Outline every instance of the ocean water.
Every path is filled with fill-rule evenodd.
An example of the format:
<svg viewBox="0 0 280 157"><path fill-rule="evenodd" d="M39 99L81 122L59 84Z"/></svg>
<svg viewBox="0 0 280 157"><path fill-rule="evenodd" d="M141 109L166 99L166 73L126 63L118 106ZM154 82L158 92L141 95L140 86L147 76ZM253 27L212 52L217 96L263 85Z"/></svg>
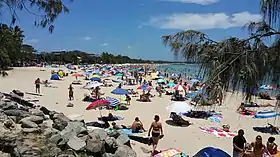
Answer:
<svg viewBox="0 0 280 157"><path fill-rule="evenodd" d="M165 73L165 72L169 74L170 75L174 73L177 74L181 74L182 77L185 78L189 77L194 78L202 78L203 73L204 72L200 71L200 68L198 64L167 64L165 65L160 65L156 67L156 70L162 72L160 73ZM275 90L271 90L257 89L258 90L251 89L253 90L257 93L265 91L268 91L269 94L273 96L275 96L279 94L280 93L279 89ZM271 84L271 81L267 81L264 83L262 84L267 84L267 85ZM205 81L208 78L204 78ZM242 91L242 89L239 90Z"/></svg>
<svg viewBox="0 0 280 157"><path fill-rule="evenodd" d="M181 74L182 77L185 78L188 76L189 77L196 78L201 76L199 76L200 72L200 69L198 64L167 64L165 65L160 65L156 67L156 70L161 71L159 72L165 73L165 72L169 74L170 75L174 73L177 74Z"/></svg>

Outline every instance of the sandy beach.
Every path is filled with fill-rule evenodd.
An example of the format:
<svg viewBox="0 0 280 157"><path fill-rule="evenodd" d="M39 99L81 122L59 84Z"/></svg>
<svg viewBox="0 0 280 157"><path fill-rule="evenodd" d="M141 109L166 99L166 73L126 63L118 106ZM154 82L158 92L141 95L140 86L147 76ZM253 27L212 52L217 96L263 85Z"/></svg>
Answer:
<svg viewBox="0 0 280 157"><path fill-rule="evenodd" d="M232 155L232 138L224 137L217 137L213 135L202 132L199 127L221 126L224 124L229 124L232 131L237 131L241 128L245 130L245 136L248 142L253 142L257 135L261 135L263 137L263 141L265 144L270 134L264 134L253 131L252 127L257 126L265 126L268 122L272 124L274 123L274 118L268 120L266 119L253 119L252 117L242 116L235 112L242 99L241 95L228 95L224 101L223 105L216 107L216 111L221 112L223 116L223 119L221 123L214 123L208 120L202 120L189 118L185 118L195 124L188 127L182 127L170 126L164 122L169 119L169 114L165 108L172 103L169 95L163 95L163 97L159 98L154 90L156 97L152 98L152 102L137 102L135 97L133 97L128 111L109 111L114 114L126 117L121 121L117 121L117 124L131 125L135 117L138 116L143 123L146 130L149 129L150 125L153 120L154 115L159 115L163 124L164 138L159 143L158 149L176 148L184 152L189 155L193 155L201 149L207 146L211 146L220 148ZM74 85L74 98L76 99L70 102L74 104L74 107L65 107L69 103L68 96L68 88L72 81L75 80L75 77L69 76L57 81L51 81L52 85L59 88L53 88L41 86L41 92L44 96L38 97L30 95L25 95L25 98L29 97L39 99L38 104L45 106L51 110L62 112L71 117L75 117L79 116L87 122L92 121L96 121L100 114L99 110L85 110L89 103L82 101L84 94L89 94L90 90L83 89L78 85ZM40 78L42 80L49 80L52 68L45 68L32 67L28 68L16 68L10 71L8 71L9 75L8 77L0 77L0 92L9 92L15 89L26 92L35 92L35 87L34 82L36 78ZM151 147L134 141L132 141L132 146L139 157L143 157L150 156L142 150L151 150ZM120 97L112 94L111 91L116 88L118 84L113 84L113 87L101 87L101 92L105 92L105 96L111 96L116 98ZM255 99L257 103L270 103L275 105L276 100L267 100ZM102 115L106 115L110 112L106 110L101 110ZM131 88L135 89L139 86L125 86L122 88ZM280 136L274 136L278 142L280 141ZM81 78L80 79L83 85L87 82ZM265 110L262 108L257 108L253 110ZM40 69L44 69L46 71L40 71ZM267 110L272 108L265 108Z"/></svg>

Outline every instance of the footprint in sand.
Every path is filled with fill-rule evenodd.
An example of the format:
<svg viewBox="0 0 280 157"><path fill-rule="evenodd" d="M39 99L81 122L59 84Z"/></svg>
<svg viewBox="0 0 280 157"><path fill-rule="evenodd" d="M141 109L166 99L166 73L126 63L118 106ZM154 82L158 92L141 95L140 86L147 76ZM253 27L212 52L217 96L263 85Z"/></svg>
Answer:
<svg viewBox="0 0 280 157"><path fill-rule="evenodd" d="M143 153L148 153L146 154L151 153L151 151L143 147L139 148L141 149Z"/></svg>

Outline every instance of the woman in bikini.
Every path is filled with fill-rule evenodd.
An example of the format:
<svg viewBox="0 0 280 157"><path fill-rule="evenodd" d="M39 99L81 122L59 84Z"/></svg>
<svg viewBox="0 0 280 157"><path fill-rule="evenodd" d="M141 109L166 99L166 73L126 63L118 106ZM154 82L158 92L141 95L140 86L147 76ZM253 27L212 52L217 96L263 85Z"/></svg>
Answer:
<svg viewBox="0 0 280 157"><path fill-rule="evenodd" d="M253 148L252 157L263 157L263 156L265 153L269 156L271 156L265 145L262 143L262 138L259 134L256 138L256 141L255 142L251 144Z"/></svg>
<svg viewBox="0 0 280 157"><path fill-rule="evenodd" d="M152 155L153 155L155 151L158 144L159 139L163 137L163 131L161 122L159 122L160 119L158 115L155 115L154 120L151 125L148 133L148 135L149 137L152 130L152 147L153 145Z"/></svg>

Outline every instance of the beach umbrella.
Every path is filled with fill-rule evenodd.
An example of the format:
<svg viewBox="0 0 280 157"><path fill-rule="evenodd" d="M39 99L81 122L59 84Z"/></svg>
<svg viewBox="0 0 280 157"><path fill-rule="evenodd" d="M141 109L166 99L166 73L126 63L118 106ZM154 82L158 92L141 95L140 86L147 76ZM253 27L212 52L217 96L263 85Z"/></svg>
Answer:
<svg viewBox="0 0 280 157"><path fill-rule="evenodd" d="M159 79L156 81L158 84L165 83L165 80L163 79Z"/></svg>
<svg viewBox="0 0 280 157"><path fill-rule="evenodd" d="M186 155L186 154L182 152L177 149L173 148L168 148L170 149L162 150L161 151L161 152L153 156L156 157L188 157L188 155Z"/></svg>
<svg viewBox="0 0 280 157"><path fill-rule="evenodd" d="M174 112L178 114L180 114L185 113L192 110L193 108L191 105L185 102L174 102L174 103L167 107L167 110L169 113Z"/></svg>
<svg viewBox="0 0 280 157"><path fill-rule="evenodd" d="M77 77L82 77L83 75L79 73L73 73L72 76Z"/></svg>
<svg viewBox="0 0 280 157"><path fill-rule="evenodd" d="M130 93L126 90L121 88L117 88L115 89L110 93L117 95L123 95L128 94Z"/></svg>
<svg viewBox="0 0 280 157"><path fill-rule="evenodd" d="M176 84L172 82L169 83L165 85L168 87L172 87L176 86Z"/></svg>
<svg viewBox="0 0 280 157"><path fill-rule="evenodd" d="M102 83L95 81L94 82L90 82L86 84L83 88L88 89L90 89L98 87L104 85Z"/></svg>
<svg viewBox="0 0 280 157"><path fill-rule="evenodd" d="M116 73L118 74L115 74L115 76L122 76L124 75L120 73Z"/></svg>
<svg viewBox="0 0 280 157"><path fill-rule="evenodd" d="M232 157L229 154L222 150L218 148L210 147L206 147L202 149L197 153L192 157Z"/></svg>
<svg viewBox="0 0 280 157"><path fill-rule="evenodd" d="M186 89L188 88L182 85L177 85L172 89L182 91L184 90L188 90Z"/></svg>
<svg viewBox="0 0 280 157"><path fill-rule="evenodd" d="M97 77L93 77L89 80L93 81L97 81L100 82L101 80L101 79Z"/></svg>
<svg viewBox="0 0 280 157"><path fill-rule="evenodd" d="M148 84L144 84L140 86L136 89L141 90L145 90L143 91L148 90L154 89L153 88L153 87L146 85Z"/></svg>
<svg viewBox="0 0 280 157"><path fill-rule="evenodd" d="M95 109L100 107L109 105L111 103L107 100L98 100L91 103L91 104L87 106L86 110Z"/></svg>
<svg viewBox="0 0 280 157"><path fill-rule="evenodd" d="M109 105L114 107L115 106L119 105L120 103L120 101L115 98L110 97L106 97L105 100L109 101L111 103Z"/></svg>
<svg viewBox="0 0 280 157"><path fill-rule="evenodd" d="M101 76L97 74L95 74L91 77L97 78L101 78Z"/></svg>
<svg viewBox="0 0 280 157"><path fill-rule="evenodd" d="M274 118L278 116L276 112L274 111L259 111L261 112L257 112L254 116L253 118L265 119L268 118Z"/></svg>

